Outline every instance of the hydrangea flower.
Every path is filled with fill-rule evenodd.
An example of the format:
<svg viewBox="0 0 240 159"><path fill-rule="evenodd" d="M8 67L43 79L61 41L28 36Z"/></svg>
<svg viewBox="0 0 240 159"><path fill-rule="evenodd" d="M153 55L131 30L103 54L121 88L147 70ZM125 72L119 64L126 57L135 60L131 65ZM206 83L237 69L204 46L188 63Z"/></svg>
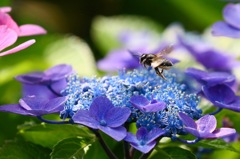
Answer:
<svg viewBox="0 0 240 159"><path fill-rule="evenodd" d="M28 36L41 34L45 34L46 32L46 30L41 27L37 25L31 24L27 24L19 26L16 23L7 12L10 12L12 8L8 7L2 7L4 8L0 8L0 52L0 56L3 56L17 52L26 48L35 43L35 39L29 40L13 48L6 51L1 51L8 47L12 45L16 42L18 37L24 36Z"/></svg>
<svg viewBox="0 0 240 159"><path fill-rule="evenodd" d="M94 129L99 129L118 141L122 140L126 135L126 130L123 126L123 125L128 118L131 112L129 108L123 107L114 107L114 106L108 98L101 96L103 97L98 97L94 99L89 109L90 110L79 110L72 118L73 122L75 123L82 124Z"/></svg>
<svg viewBox="0 0 240 159"><path fill-rule="evenodd" d="M157 138L163 135L164 135L165 131L159 128L155 128L150 131L149 131L145 128L144 127L140 127L137 132L136 135L136 136L131 133L128 133L126 137L123 139L128 142L129 142L131 146L140 151L144 153L148 153L149 151L153 149L157 142L156 141Z"/></svg>
<svg viewBox="0 0 240 159"><path fill-rule="evenodd" d="M202 40L200 39L196 40L196 39L187 40L187 38L179 37L179 41L180 45L184 47L185 49L189 51L190 54L194 57L196 61L206 68L207 70L218 71L227 72L231 72L233 68L240 65L240 62L236 60L236 58L228 53L214 48Z"/></svg>
<svg viewBox="0 0 240 159"><path fill-rule="evenodd" d="M4 105L0 107L0 111L5 112L9 112L23 115L36 116L40 116L48 114L57 113L59 113L64 108L63 105L64 103L67 99L67 97L60 97L54 98L50 100L46 98L34 96L26 96L28 97L24 97L19 100L19 104L14 104Z"/></svg>
<svg viewBox="0 0 240 159"><path fill-rule="evenodd" d="M223 13L224 21L220 21L215 23L212 27L212 34L215 36L224 36L234 38L240 38L240 4L238 3L236 4L230 4L226 5L223 11Z"/></svg>
<svg viewBox="0 0 240 159"><path fill-rule="evenodd" d="M53 98L59 96L61 96L61 90L62 90L67 86L66 77L74 72L71 66L69 65L63 64L59 64L43 72L35 72L27 74L20 75L16 77L16 80L20 81L23 85L23 96L27 96L31 95L42 96L49 98Z"/></svg>
<svg viewBox="0 0 240 159"><path fill-rule="evenodd" d="M201 115L201 110L197 108L199 101L197 94L190 94L186 93L186 84L177 82L175 74L169 71L163 72L167 80L164 80L156 74L154 70L140 69L127 72L122 72L117 76L107 76L100 78L79 78L78 76L74 75L69 76L68 81L68 85L62 93L63 96L68 96L68 100L65 104L65 109L61 112L61 116L63 119L67 117L71 118L73 114L74 114L80 110L89 110L91 105L95 98L102 96L106 96L112 103L116 107L126 107L131 110L131 114L127 122L136 122L137 128L144 127L150 130L157 127L166 131L165 136L174 136L177 134L181 134L185 133L182 128L182 123L178 116L178 112L184 112L197 120ZM152 111L143 111L136 106L136 105L140 106L134 96L143 96L139 97L146 102L146 104L153 100L152 104L158 101L162 108ZM130 102L132 97L132 103Z"/></svg>
<svg viewBox="0 0 240 159"><path fill-rule="evenodd" d="M219 138L231 135L236 133L236 130L231 128L222 128L216 129L217 122L215 116L211 115L205 115L199 119L195 122L192 118L181 112L179 112L179 116L185 126L185 130L190 133L199 138Z"/></svg>
<svg viewBox="0 0 240 159"><path fill-rule="evenodd" d="M221 84L220 85L216 85L211 87L205 86L202 89L204 96L205 97L215 105L216 107L228 109L238 112L240 112L240 97L235 95L235 94L232 89L227 86L228 85Z"/></svg>

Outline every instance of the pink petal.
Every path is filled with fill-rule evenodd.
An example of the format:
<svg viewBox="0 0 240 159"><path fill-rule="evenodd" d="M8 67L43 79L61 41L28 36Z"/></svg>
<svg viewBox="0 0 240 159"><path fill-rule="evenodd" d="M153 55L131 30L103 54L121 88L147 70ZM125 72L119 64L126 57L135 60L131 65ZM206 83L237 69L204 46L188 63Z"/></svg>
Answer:
<svg viewBox="0 0 240 159"><path fill-rule="evenodd" d="M0 51L1 51L9 46L10 46L16 42L17 38L17 33L13 30L9 28L5 25L1 25L3 26L0 26Z"/></svg>
<svg viewBox="0 0 240 159"><path fill-rule="evenodd" d="M40 26L32 24L24 24L26 25L22 25L19 27L20 33L19 31L19 36L28 36L33 35L46 34L47 32L45 29Z"/></svg>
<svg viewBox="0 0 240 159"><path fill-rule="evenodd" d="M18 34L19 32L19 28L15 21L13 20L11 16L3 12L0 12L0 25L5 25L9 28L13 30Z"/></svg>
<svg viewBox="0 0 240 159"><path fill-rule="evenodd" d="M15 53L28 47L34 43L35 43L35 40L33 39L28 41L27 41L11 49L4 52L0 53L0 56L4 56L10 54Z"/></svg>
<svg viewBox="0 0 240 159"><path fill-rule="evenodd" d="M0 7L0 12L2 12L6 13L11 12L11 9L13 8L9 7Z"/></svg>

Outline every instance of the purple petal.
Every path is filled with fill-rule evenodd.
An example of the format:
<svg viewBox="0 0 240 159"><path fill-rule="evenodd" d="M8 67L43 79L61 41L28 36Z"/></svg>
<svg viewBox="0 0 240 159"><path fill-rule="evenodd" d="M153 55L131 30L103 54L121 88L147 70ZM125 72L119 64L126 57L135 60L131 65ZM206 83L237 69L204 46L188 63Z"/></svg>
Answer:
<svg viewBox="0 0 240 159"><path fill-rule="evenodd" d="M156 141L152 142L146 145L137 145L131 144L134 148L140 151L145 154L147 153L155 147L156 143Z"/></svg>
<svg viewBox="0 0 240 159"><path fill-rule="evenodd" d="M44 72L45 76L50 79L52 80L50 81L56 81L64 78L68 75L72 73L73 71L71 66L66 64L61 64L57 65L53 67L50 68Z"/></svg>
<svg viewBox="0 0 240 159"><path fill-rule="evenodd" d="M23 93L22 91L23 96L38 96L44 98L51 99L59 96L57 95L50 90L47 86L43 85L37 85L27 84L23 84L23 90L22 88Z"/></svg>
<svg viewBox="0 0 240 159"><path fill-rule="evenodd" d="M11 29L7 28L7 26L3 25L1 25L0 28L0 51L1 51L9 46L13 45L16 41L17 39L17 35L15 31ZM0 56L3 56L1 53Z"/></svg>
<svg viewBox="0 0 240 159"><path fill-rule="evenodd" d="M0 12L2 12L6 13L11 12L11 9L13 8L9 7L0 7Z"/></svg>
<svg viewBox="0 0 240 159"><path fill-rule="evenodd" d="M196 137L202 137L197 130L198 129L196 129L189 127L184 127L185 130L189 133L195 136Z"/></svg>
<svg viewBox="0 0 240 159"><path fill-rule="evenodd" d="M125 136L124 140L132 144L137 145L138 144L138 140L137 140L136 136L131 133L128 132L126 138Z"/></svg>
<svg viewBox="0 0 240 159"><path fill-rule="evenodd" d="M148 130L144 127L140 127L137 132L136 135L137 140L144 140L148 133Z"/></svg>
<svg viewBox="0 0 240 159"><path fill-rule="evenodd" d="M120 70L124 68L128 69L132 69L136 68L140 66L139 61L139 60L132 56L127 50L123 49L121 50L114 50L109 53L105 58L98 61L97 65L99 69L105 71L109 71L111 72Z"/></svg>
<svg viewBox="0 0 240 159"><path fill-rule="evenodd" d="M187 68L185 72L186 74L192 77L201 83L204 84L204 81L201 79L207 75L207 72L197 69L193 68Z"/></svg>
<svg viewBox="0 0 240 159"><path fill-rule="evenodd" d="M81 124L89 127L94 129L98 129L99 123L98 121L97 121L91 116L89 111L87 110L79 110L72 118L72 119L74 122L75 123Z"/></svg>
<svg viewBox="0 0 240 159"><path fill-rule="evenodd" d="M238 29L240 29L240 4L230 4L226 5L226 6L223 11L224 20L230 25Z"/></svg>
<svg viewBox="0 0 240 159"><path fill-rule="evenodd" d="M147 142L145 143L148 144L149 144L153 142L159 137L160 137L160 136L165 134L165 131L159 128L155 128L150 131L149 132L146 137Z"/></svg>
<svg viewBox="0 0 240 159"><path fill-rule="evenodd" d="M232 27L226 23L222 21L218 22L217 21L214 25L213 23L212 30L212 34L215 36L224 36L234 38L240 38L240 29L239 29Z"/></svg>
<svg viewBox="0 0 240 159"><path fill-rule="evenodd" d="M36 84L41 82L42 80L42 78L44 74L41 72L34 72L32 73L20 75L15 77L15 79L23 83L30 84Z"/></svg>
<svg viewBox="0 0 240 159"><path fill-rule="evenodd" d="M101 121L103 118L104 120L105 115L108 111L110 109L114 107L110 100L106 97L100 96L102 97L98 97L94 99L90 107L90 110L89 110L92 117L94 117L96 120Z"/></svg>
<svg viewBox="0 0 240 159"><path fill-rule="evenodd" d="M183 40L184 39L179 38L179 42L187 49L196 60L197 61L205 67L205 68L218 71L224 71L228 72L232 70L232 67L236 66L238 62L236 61L234 57L230 56L229 54L227 55L226 53L219 50L214 49L205 43L201 41L198 42L198 41L192 44L187 44L189 43Z"/></svg>
<svg viewBox="0 0 240 159"><path fill-rule="evenodd" d="M61 94L61 91L65 89L67 85L67 83L66 79L64 79L54 82L52 82L50 86L52 90L55 90L53 91L59 94Z"/></svg>
<svg viewBox="0 0 240 159"><path fill-rule="evenodd" d="M197 126L195 122L192 118L181 112L179 112L179 116L185 126L190 128L197 129Z"/></svg>
<svg viewBox="0 0 240 159"><path fill-rule="evenodd" d="M225 137L231 135L236 134L236 130L231 128L219 128L221 129L217 129L212 133L213 135L213 137L211 135L211 138L219 138Z"/></svg>
<svg viewBox="0 0 240 159"><path fill-rule="evenodd" d="M166 108L166 103L162 101L158 102L144 106L143 108L142 106L142 110L146 112L157 112L162 110Z"/></svg>
<svg viewBox="0 0 240 159"><path fill-rule="evenodd" d="M54 111L59 110L56 108L60 107L66 102L67 98L68 97L56 97L58 98L54 98L50 100L49 101L46 105L41 108L47 111L56 110Z"/></svg>
<svg viewBox="0 0 240 159"><path fill-rule="evenodd" d="M49 100L45 98L33 96L27 96L29 97L24 97L19 100L20 107L21 105L22 107L23 108L27 110L43 110L44 106L49 102Z"/></svg>
<svg viewBox="0 0 240 159"><path fill-rule="evenodd" d="M30 46L35 43L35 40L33 39L31 40L29 40L11 49L0 53L0 56L5 56L6 55L15 53L24 49Z"/></svg>
<svg viewBox="0 0 240 159"><path fill-rule="evenodd" d="M122 126L113 128L103 126L99 126L99 129L105 133L110 136L117 141L121 141L122 140L126 137L127 133L126 129Z"/></svg>
<svg viewBox="0 0 240 159"><path fill-rule="evenodd" d="M197 127L197 131L198 129L199 133L207 132L208 133L212 133L216 128L217 123L216 118L212 115L204 115L204 116L200 118L200 119L196 121Z"/></svg>
<svg viewBox="0 0 240 159"><path fill-rule="evenodd" d="M135 107L139 109L141 109L141 107L145 106L149 104L150 104L150 103L147 98L143 97L145 96L136 95L134 97L133 95L130 99L130 103Z"/></svg>
<svg viewBox="0 0 240 159"><path fill-rule="evenodd" d="M124 124L130 115L131 113L130 109L126 107L121 108L119 107L115 107L110 109L109 110L105 115L105 117L104 117L106 122L109 127L118 127Z"/></svg>
<svg viewBox="0 0 240 159"><path fill-rule="evenodd" d="M0 111L5 112L9 112L18 114L25 115L35 116L35 115L24 109L18 104L12 104L8 105L5 105L0 107Z"/></svg>
<svg viewBox="0 0 240 159"><path fill-rule="evenodd" d="M228 104L223 103L216 101L215 104L217 106L223 108L232 110L238 112L240 112L240 98L238 95L233 102Z"/></svg>
<svg viewBox="0 0 240 159"><path fill-rule="evenodd" d="M209 100L214 104L217 102L225 104L228 104L234 101L235 99L235 94L230 87L227 86L223 84L219 85L216 85L211 87L203 86L202 89L203 92L205 97Z"/></svg>
<svg viewBox="0 0 240 159"><path fill-rule="evenodd" d="M225 83L226 84L232 85L234 82L236 78L235 77L235 76L229 73L225 72L210 72L209 74L202 78L203 81L207 81L206 82L209 86L213 86L213 85Z"/></svg>
<svg viewBox="0 0 240 159"><path fill-rule="evenodd" d="M19 29L20 31L18 35L21 36L29 36L34 35L45 34L47 33L45 29L40 26L32 24L27 24L19 26Z"/></svg>

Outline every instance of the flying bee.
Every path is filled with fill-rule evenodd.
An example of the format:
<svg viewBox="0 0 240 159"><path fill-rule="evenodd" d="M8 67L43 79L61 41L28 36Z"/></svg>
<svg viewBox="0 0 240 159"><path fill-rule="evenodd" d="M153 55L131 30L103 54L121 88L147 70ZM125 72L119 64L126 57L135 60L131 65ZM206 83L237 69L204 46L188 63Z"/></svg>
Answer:
<svg viewBox="0 0 240 159"><path fill-rule="evenodd" d="M142 54L139 58L141 64L146 68L146 66L150 66L155 69L156 74L160 76L161 77L166 80L165 76L163 75L163 71L165 70L169 70L173 65L173 63L165 58L163 57L168 54L173 50L173 46L171 45L169 46L168 46L158 53L156 54Z"/></svg>

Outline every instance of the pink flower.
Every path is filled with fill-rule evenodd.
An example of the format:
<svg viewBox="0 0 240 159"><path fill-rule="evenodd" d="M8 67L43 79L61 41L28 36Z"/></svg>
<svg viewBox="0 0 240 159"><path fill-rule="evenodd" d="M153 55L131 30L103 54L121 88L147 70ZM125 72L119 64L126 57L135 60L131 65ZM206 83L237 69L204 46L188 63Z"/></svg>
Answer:
<svg viewBox="0 0 240 159"><path fill-rule="evenodd" d="M9 12L11 11L11 7L1 7L0 10L0 56L4 56L10 54L15 53L28 47L34 43L35 43L35 40L33 39L27 41L9 50L5 51L2 52L2 50L12 45L16 42L18 37L25 36L37 35L46 33L46 30L41 27L37 25L31 24L27 24L19 26L17 24L7 12Z"/></svg>

